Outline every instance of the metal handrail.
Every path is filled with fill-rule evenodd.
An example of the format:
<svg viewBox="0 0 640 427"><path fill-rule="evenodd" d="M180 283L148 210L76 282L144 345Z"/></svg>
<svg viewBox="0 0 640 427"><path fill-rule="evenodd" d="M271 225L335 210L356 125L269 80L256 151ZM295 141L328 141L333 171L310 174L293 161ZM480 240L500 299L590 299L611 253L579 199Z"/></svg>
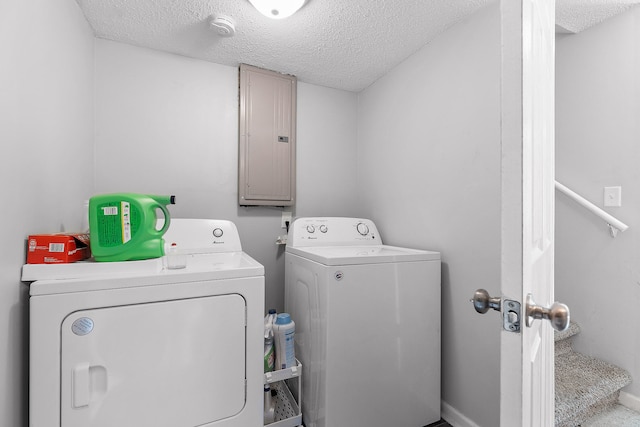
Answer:
<svg viewBox="0 0 640 427"><path fill-rule="evenodd" d="M609 227L611 235L614 239L617 235L618 231L624 232L629 226L611 215L591 202L555 180L555 188L566 195L579 204L605 221Z"/></svg>

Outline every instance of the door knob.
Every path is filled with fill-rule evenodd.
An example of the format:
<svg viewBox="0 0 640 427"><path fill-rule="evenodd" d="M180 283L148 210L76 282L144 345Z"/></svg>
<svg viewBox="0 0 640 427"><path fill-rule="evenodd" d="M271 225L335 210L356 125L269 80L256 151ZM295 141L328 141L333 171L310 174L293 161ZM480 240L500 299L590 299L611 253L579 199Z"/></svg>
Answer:
<svg viewBox="0 0 640 427"><path fill-rule="evenodd" d="M535 319L546 319L550 321L553 328L556 330L561 332L565 330L569 327L570 319L570 312L568 307L564 304L555 301L549 308L543 307L536 304L531 294L528 294L526 302L526 324L529 328Z"/></svg>
<svg viewBox="0 0 640 427"><path fill-rule="evenodd" d="M477 312L482 314L486 313L489 309L493 309L497 311L501 310L501 297L491 297L488 292L484 289L479 289L475 291L473 298L470 301L473 303L474 307Z"/></svg>
<svg viewBox="0 0 640 427"><path fill-rule="evenodd" d="M478 313L483 314L492 309L499 312L502 311L503 323L503 328L510 332L520 332L520 322L521 304L517 301L506 299L504 301L505 310L502 310L502 297L491 297L485 289L476 290L472 299L470 300L473 304L475 309Z"/></svg>

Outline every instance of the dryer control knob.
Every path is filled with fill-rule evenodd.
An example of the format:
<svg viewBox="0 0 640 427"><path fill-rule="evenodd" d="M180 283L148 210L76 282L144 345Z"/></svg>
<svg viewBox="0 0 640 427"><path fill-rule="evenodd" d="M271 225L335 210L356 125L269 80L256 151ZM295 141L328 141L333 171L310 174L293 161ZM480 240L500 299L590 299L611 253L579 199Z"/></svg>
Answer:
<svg viewBox="0 0 640 427"><path fill-rule="evenodd" d="M369 232L369 229L367 225L363 223L358 223L357 226L357 230L362 236L366 236Z"/></svg>
<svg viewBox="0 0 640 427"><path fill-rule="evenodd" d="M218 238L222 237L223 233L223 230L220 228L215 228L213 231L213 235L217 238Z"/></svg>
<svg viewBox="0 0 640 427"><path fill-rule="evenodd" d="M320 225L319 229L321 233L326 233L328 230L327 226L323 224L324 225Z"/></svg>
<svg viewBox="0 0 640 427"><path fill-rule="evenodd" d="M307 232L310 233L314 233L315 231L315 227L312 225L308 225L306 228Z"/></svg>

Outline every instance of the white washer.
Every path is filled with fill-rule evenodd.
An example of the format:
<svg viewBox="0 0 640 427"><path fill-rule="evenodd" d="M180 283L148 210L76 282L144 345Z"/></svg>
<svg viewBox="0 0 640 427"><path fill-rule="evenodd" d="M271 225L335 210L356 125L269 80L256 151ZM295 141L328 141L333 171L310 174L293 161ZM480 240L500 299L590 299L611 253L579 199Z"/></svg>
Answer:
<svg viewBox="0 0 640 427"><path fill-rule="evenodd" d="M262 425L264 267L242 251L237 228L230 221L174 219L164 238L167 243L175 242L186 257L186 269L167 269L166 257L140 261L98 263L91 261L60 265L24 265L22 273L22 281L33 281L30 286L30 427L112 427L116 426L193 427L197 426L242 427Z"/></svg>
<svg viewBox="0 0 640 427"><path fill-rule="evenodd" d="M374 223L368 219L346 218L301 218L294 221L289 232L285 258L285 308L296 324L296 355L303 365L303 423L307 427L365 426L370 427L421 427L440 420L440 253L401 248L384 245Z"/></svg>

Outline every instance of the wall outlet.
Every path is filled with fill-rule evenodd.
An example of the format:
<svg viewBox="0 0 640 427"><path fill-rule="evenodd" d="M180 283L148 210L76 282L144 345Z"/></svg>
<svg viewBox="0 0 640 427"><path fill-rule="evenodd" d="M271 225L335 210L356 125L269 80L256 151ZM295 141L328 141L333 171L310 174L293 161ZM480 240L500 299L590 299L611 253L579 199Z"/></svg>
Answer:
<svg viewBox="0 0 640 427"><path fill-rule="evenodd" d="M621 186L616 186L614 187L604 187L604 207L621 207Z"/></svg>
<svg viewBox="0 0 640 427"><path fill-rule="evenodd" d="M292 212L283 211L282 213L281 226L282 229L286 229L287 227L287 221L291 226L292 218Z"/></svg>

